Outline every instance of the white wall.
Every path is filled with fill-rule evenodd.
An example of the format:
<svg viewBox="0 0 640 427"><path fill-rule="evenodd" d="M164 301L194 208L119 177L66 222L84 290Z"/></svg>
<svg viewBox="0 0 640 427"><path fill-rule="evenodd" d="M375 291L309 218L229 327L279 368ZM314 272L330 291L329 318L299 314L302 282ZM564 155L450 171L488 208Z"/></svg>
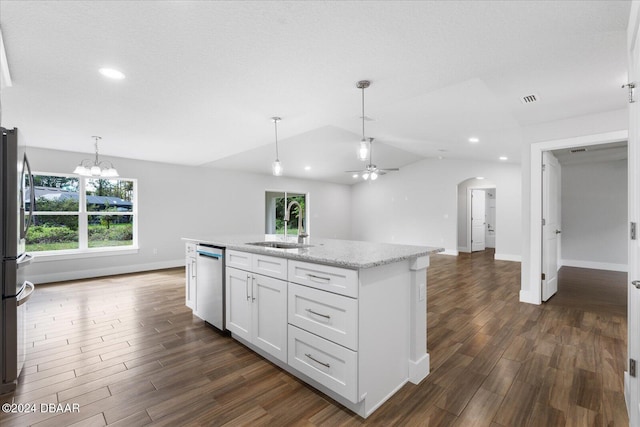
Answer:
<svg viewBox="0 0 640 427"><path fill-rule="evenodd" d="M533 126L527 126L522 129L522 155L521 159L522 171L521 189L522 199L522 245L521 286L521 301L540 303L530 298L536 293L532 291L532 286L540 286L539 282L532 283L530 263L531 253L531 214L530 205L531 169L530 165L531 159L531 144L540 142L557 140L628 129L628 113L626 109L575 117Z"/></svg>
<svg viewBox="0 0 640 427"><path fill-rule="evenodd" d="M265 189L279 189L310 194L310 224L312 237L337 238L350 238L350 186L206 168L180 166L118 158L105 158L113 161L123 178L137 178L138 184L139 253L131 255L119 255L46 261L44 257L37 259L32 266L31 272L36 283L40 283L184 265L184 245L180 237L196 237L206 235L237 234L265 234ZM33 170L43 172L69 173L87 154L32 148L26 150ZM157 254L152 253L155 247Z"/></svg>
<svg viewBox="0 0 640 427"><path fill-rule="evenodd" d="M578 267L626 271L627 255L627 160L617 160L569 165L562 165L561 216L562 238L561 264Z"/></svg>
<svg viewBox="0 0 640 427"><path fill-rule="evenodd" d="M384 242L444 247L448 253L457 253L457 187L460 182L478 176L482 176L494 183L500 193L496 209L496 222L500 230L496 237L496 256L505 259L519 260L521 248L521 230L520 165L468 160L438 159L426 159L384 176L373 182L364 182L354 185L352 191L352 235L354 239Z"/></svg>

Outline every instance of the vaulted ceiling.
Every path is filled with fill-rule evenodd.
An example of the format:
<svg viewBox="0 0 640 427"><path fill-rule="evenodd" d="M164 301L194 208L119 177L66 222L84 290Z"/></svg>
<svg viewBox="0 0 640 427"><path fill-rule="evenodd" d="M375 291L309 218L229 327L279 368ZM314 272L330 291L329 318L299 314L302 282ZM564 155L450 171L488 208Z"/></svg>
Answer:
<svg viewBox="0 0 640 427"><path fill-rule="evenodd" d="M281 116L278 134L285 175L345 183L354 181L344 170L361 168L355 152L361 136L361 93L355 83L366 78L372 83L365 93L366 137L374 137L374 162L383 167L400 167L426 157L471 158L498 162L498 156L507 156L510 162L519 162L523 127L581 115L621 109L626 107L626 93L619 87L626 82L626 30L631 2L625 1L129 1L1 1L0 24L13 85L2 90L2 125L19 127L28 145L70 151L93 152L92 135L102 135L101 152L113 156L189 165L200 165L268 173L275 154L273 116ZM119 68L127 77L122 81L107 80L97 72L100 67ZM522 104L521 97L536 94L538 101ZM479 143L470 144L468 138L477 136Z"/></svg>

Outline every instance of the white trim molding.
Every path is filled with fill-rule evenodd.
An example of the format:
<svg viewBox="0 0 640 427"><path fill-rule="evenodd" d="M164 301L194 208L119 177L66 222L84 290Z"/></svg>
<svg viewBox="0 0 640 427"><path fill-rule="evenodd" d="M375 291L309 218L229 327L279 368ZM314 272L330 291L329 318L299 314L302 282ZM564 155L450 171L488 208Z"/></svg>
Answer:
<svg viewBox="0 0 640 427"><path fill-rule="evenodd" d="M561 259L559 264L560 266L575 267L589 269L604 270L611 271L624 272L628 272L628 265L626 264L608 263L591 261L577 260L569 260Z"/></svg>
<svg viewBox="0 0 640 427"><path fill-rule="evenodd" d="M522 261L522 257L521 255L511 254L501 254L497 253L494 255L494 259L497 260L520 262Z"/></svg>
<svg viewBox="0 0 640 427"><path fill-rule="evenodd" d="M109 267L96 269L80 270L75 270L50 274L50 273L31 276L31 280L36 284L50 283L64 281L85 279L99 277L140 272L180 267L184 267L185 263L185 259L178 259L180 260L165 261L152 263L131 265L115 267Z"/></svg>
<svg viewBox="0 0 640 427"><path fill-rule="evenodd" d="M437 254L444 255L457 256L459 255L459 251L456 250L446 249L442 252L440 252Z"/></svg>
<svg viewBox="0 0 640 427"><path fill-rule="evenodd" d="M542 228L542 153L545 151L610 143L628 140L628 129L605 133L555 140L532 143L530 147L530 204L529 211L525 215L530 214L529 235L530 263L528 276L523 269L521 279L521 286L520 301L540 305L542 301L541 282Z"/></svg>

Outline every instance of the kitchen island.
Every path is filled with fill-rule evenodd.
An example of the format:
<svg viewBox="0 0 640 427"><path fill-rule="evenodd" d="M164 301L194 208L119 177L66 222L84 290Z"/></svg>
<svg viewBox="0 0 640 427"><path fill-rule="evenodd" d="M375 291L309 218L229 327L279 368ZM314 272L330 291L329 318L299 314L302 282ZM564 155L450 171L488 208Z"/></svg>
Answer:
<svg viewBox="0 0 640 427"><path fill-rule="evenodd" d="M427 352L426 283L430 255L442 251L438 248L328 239L310 239L308 244L282 248L263 245L281 245L282 237L265 240L264 235L184 238L188 252L197 244L225 248L225 313L226 327L235 339L363 417L367 417L407 382L417 384L429 374L429 356ZM207 284L196 282L196 288Z"/></svg>

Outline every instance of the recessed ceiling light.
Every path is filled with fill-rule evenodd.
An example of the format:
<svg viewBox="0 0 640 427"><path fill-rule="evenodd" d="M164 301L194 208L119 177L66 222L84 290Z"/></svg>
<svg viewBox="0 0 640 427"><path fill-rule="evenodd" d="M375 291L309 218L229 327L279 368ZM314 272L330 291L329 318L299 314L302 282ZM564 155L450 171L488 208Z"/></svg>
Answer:
<svg viewBox="0 0 640 427"><path fill-rule="evenodd" d="M479 142L479 138L475 137L471 137L467 140L471 143L477 143Z"/></svg>
<svg viewBox="0 0 640 427"><path fill-rule="evenodd" d="M506 156L501 156L500 155L499 160L504 161L508 160L508 157Z"/></svg>
<svg viewBox="0 0 640 427"><path fill-rule="evenodd" d="M478 176L480 177L476 177L476 179L480 180L484 180L486 178L482 177Z"/></svg>
<svg viewBox="0 0 640 427"><path fill-rule="evenodd" d="M311 166L306 166L305 165L304 170L307 171L311 170Z"/></svg>
<svg viewBox="0 0 640 427"><path fill-rule="evenodd" d="M102 68L98 71L104 76L113 79L120 80L125 78L125 76L121 71L109 68Z"/></svg>

